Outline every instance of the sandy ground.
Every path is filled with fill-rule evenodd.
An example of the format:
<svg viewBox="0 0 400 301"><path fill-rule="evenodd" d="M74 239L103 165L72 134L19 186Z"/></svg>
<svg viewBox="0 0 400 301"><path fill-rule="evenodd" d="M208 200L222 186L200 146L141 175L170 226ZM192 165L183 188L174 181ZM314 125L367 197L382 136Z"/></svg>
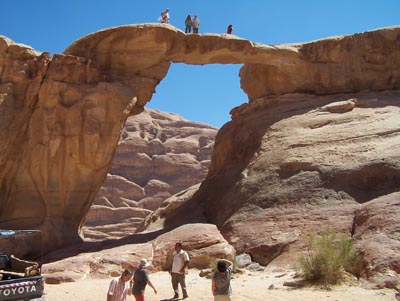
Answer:
<svg viewBox="0 0 400 301"><path fill-rule="evenodd" d="M293 273L273 272L269 271L257 272L246 272L240 275L235 274L232 283L233 294L232 295L232 301L291 301L374 301L395 301L394 291L389 289L379 290L371 290L365 289L355 286L340 286L328 291L314 288L302 288L300 289L283 286L283 281L292 280ZM106 300L106 295L110 279L88 279L77 282L67 283L55 285L45 285L46 300L55 301L102 301ZM213 300L211 293L211 279L199 277L199 270L190 270L187 276L187 283L189 298L184 300ZM150 273L150 279L158 291L156 295L151 288L147 287L145 294L146 301L166 301L174 295L171 287L169 274L165 272ZM128 301L134 301L134 296L128 296Z"/></svg>

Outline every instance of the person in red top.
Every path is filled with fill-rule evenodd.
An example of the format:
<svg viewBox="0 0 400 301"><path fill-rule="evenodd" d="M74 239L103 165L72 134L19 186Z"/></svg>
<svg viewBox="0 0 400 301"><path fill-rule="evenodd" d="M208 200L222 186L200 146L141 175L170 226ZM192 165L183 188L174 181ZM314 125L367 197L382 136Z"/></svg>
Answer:
<svg viewBox="0 0 400 301"><path fill-rule="evenodd" d="M227 29L227 34L232 34L233 29L233 25L231 24L230 24Z"/></svg>
<svg viewBox="0 0 400 301"><path fill-rule="evenodd" d="M120 275L122 276L112 279L112 280L109 286L109 289L107 295L107 301L126 301L127 295L131 295L131 289L130 284L133 276L133 272L127 269Z"/></svg>

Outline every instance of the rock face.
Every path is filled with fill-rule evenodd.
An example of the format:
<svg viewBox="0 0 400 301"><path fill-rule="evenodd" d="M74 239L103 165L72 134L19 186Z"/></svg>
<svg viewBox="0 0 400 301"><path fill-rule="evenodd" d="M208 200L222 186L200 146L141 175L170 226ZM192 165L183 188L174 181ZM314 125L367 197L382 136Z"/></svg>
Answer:
<svg viewBox="0 0 400 301"><path fill-rule="evenodd" d="M229 35L186 35L170 26L145 24L107 29L84 37L68 47L64 54L50 57L2 37L0 45L1 85L0 184L0 227L38 227L44 230L46 246L50 249L79 240L78 231L109 169L124 124L128 116L142 112L159 82L167 73L171 62L194 64L221 63L244 63L240 72L241 84L250 101L231 111L232 120L218 132L208 175L197 192L180 210L200 219L203 212L209 221L218 225L231 244L240 252L248 252L263 264L279 259L281 253L298 242L306 229L331 226L350 235L365 232L372 241L378 238L364 231L368 226L361 222L353 223L357 210L368 210L370 202L379 200L386 195L398 192L400 188L400 125L399 121L400 79L400 27L394 27L342 37L335 37L303 44L270 46L258 44ZM397 228L384 225L384 233L397 248ZM171 174L170 159L161 156L156 160L166 176ZM395 260L390 259L386 264L398 279ZM380 244L369 243L376 248L378 255ZM366 223L373 222L375 218L367 218ZM396 210L394 221L400 216ZM152 188L160 183L151 183ZM380 211L384 219L385 210Z"/></svg>
<svg viewBox="0 0 400 301"><path fill-rule="evenodd" d="M153 110L147 110L136 116L129 117L123 130L109 173L94 202L87 216L83 230L86 239L100 239L124 237L135 232L137 226L143 223L144 218L159 207L163 201L172 195L204 180L208 170L217 129L213 127L188 121L177 115Z"/></svg>
<svg viewBox="0 0 400 301"><path fill-rule="evenodd" d="M123 123L135 105L130 88L120 83L106 81L106 76L87 59L75 57L55 55L51 60L47 53L38 54L27 47L14 44L6 39L1 39L1 48L0 55L2 63L1 78L1 103L0 110L2 130L0 138L2 150L0 157L1 170L0 181L1 185L0 198L0 228L42 228L46 247L52 249L80 239L77 232L99 188L104 180L118 141ZM111 105L111 99L118 100Z"/></svg>
<svg viewBox="0 0 400 301"><path fill-rule="evenodd" d="M355 212L354 227L354 238L357 248L363 251L365 257L370 266L369 268L370 280L376 287L380 288L384 287L395 288L399 283L398 275L400 275L400 260L398 254L400 254L400 226L398 220L400 212L400 194L397 192L377 198L366 203L359 209Z"/></svg>
<svg viewBox="0 0 400 301"><path fill-rule="evenodd" d="M278 205L333 204L360 204L382 195L397 191L400 182L399 165L400 148L398 137L400 130L397 114L399 114L399 91L381 93L377 92L361 93L353 95L317 96L294 95L270 98L256 101L243 108L239 108L233 113L238 115L219 132L208 179L204 185L211 189L214 185L216 193L221 193L217 179L229 178L233 186L230 194L223 197L211 193L207 203L208 215L217 225L226 220L243 205L243 193L248 203L264 208ZM234 161L247 162L246 166L240 170L233 167ZM343 103L354 103L346 110L342 111ZM239 126L244 122L247 127L242 134ZM256 191L247 191L247 187L260 186ZM269 110L260 110L263 102ZM238 149L242 144L253 148ZM213 197L218 198L218 203L210 201ZM222 213L214 209L224 207ZM226 166L233 166L228 171ZM241 110L246 114L240 115ZM241 156L238 161L238 152ZM249 111L252 106L254 111Z"/></svg>
<svg viewBox="0 0 400 301"><path fill-rule="evenodd" d="M258 99L232 111L234 118L219 131L208 176L195 197L205 201L206 216L220 227L223 234L239 253L246 252L262 264L293 264L292 251L301 249L304 236L309 230L317 231L329 227L352 238L359 250L370 258L371 270L383 259L385 267L394 270L398 262L388 250L399 253L398 221L391 225L389 221L400 218L400 210L390 209L376 198L400 191L400 123L397 117L400 112L400 91L381 92L367 92L355 94L340 94L328 96L290 95ZM372 226L379 219L387 219L388 223L380 223L384 236L356 235L364 232L363 228ZM383 207L376 213L378 217L361 222L359 216L364 211L370 212L371 202ZM389 254L384 259L375 254ZM379 238L389 243L384 247ZM394 276L394 282L399 282L398 276ZM387 214L385 210L391 211L391 217ZM243 162L241 169L237 164ZM369 243L364 244L364 237ZM241 125L246 123L246 129Z"/></svg>

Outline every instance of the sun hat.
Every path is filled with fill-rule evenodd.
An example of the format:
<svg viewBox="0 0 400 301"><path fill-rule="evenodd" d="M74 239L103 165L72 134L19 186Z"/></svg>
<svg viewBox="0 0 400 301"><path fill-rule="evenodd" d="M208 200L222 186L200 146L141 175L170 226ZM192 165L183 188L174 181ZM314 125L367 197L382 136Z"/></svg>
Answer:
<svg viewBox="0 0 400 301"><path fill-rule="evenodd" d="M150 264L147 260L146 258L144 258L140 259L140 261L139 266L142 267L146 267L150 266Z"/></svg>

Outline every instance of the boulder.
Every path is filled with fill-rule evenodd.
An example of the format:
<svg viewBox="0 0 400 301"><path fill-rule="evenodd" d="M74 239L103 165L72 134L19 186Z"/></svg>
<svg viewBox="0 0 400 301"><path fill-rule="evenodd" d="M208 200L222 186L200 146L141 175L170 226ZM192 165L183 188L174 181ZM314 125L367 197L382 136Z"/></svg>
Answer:
<svg viewBox="0 0 400 301"><path fill-rule="evenodd" d="M168 270L171 265L172 254L174 250L175 242L182 241L184 245L184 249L188 251L190 258L190 268L206 268L214 264L216 258L227 258L232 259L235 255L235 250L226 241L221 235L215 225L207 224L192 224L176 228L175 230L159 235L152 233L147 234L148 241L142 243L138 242L139 237L134 237L120 241L117 240L100 243L98 242L91 246L86 244L65 248L61 251L54 252L45 257L47 262L43 266L43 272L46 283L51 284L74 281L78 281L87 277L98 278L102 278L110 276L114 277L118 275L126 268L132 269L136 269L141 258L147 258L152 265L151 270L155 271L160 270ZM150 239L154 235L155 239Z"/></svg>
<svg viewBox="0 0 400 301"><path fill-rule="evenodd" d="M43 265L42 272L45 277L45 282L49 284L78 281L85 278L90 277L96 278L115 277L121 273L125 269L135 270L138 265L141 258L147 258L151 263L153 259L152 254L152 247L151 243L137 243L135 244L129 244L122 246L116 246L110 245L104 246L102 251L79 250L79 247L74 250L75 254L72 257L72 249L65 249L63 255L64 259L58 260L54 257L51 263L47 263ZM52 258L50 253L48 259ZM57 256L61 255L58 251Z"/></svg>
<svg viewBox="0 0 400 301"><path fill-rule="evenodd" d="M174 251L174 247L177 242L181 242L183 245L183 249L187 251L191 259L189 266L191 268L204 269L209 267L218 258L225 258L233 260L235 256L235 251L233 247L228 244L215 225L198 223L196 224L187 224L176 228L168 232L157 237L153 242L154 248L154 262L155 266L159 266L162 270L170 270L172 263L172 256Z"/></svg>

